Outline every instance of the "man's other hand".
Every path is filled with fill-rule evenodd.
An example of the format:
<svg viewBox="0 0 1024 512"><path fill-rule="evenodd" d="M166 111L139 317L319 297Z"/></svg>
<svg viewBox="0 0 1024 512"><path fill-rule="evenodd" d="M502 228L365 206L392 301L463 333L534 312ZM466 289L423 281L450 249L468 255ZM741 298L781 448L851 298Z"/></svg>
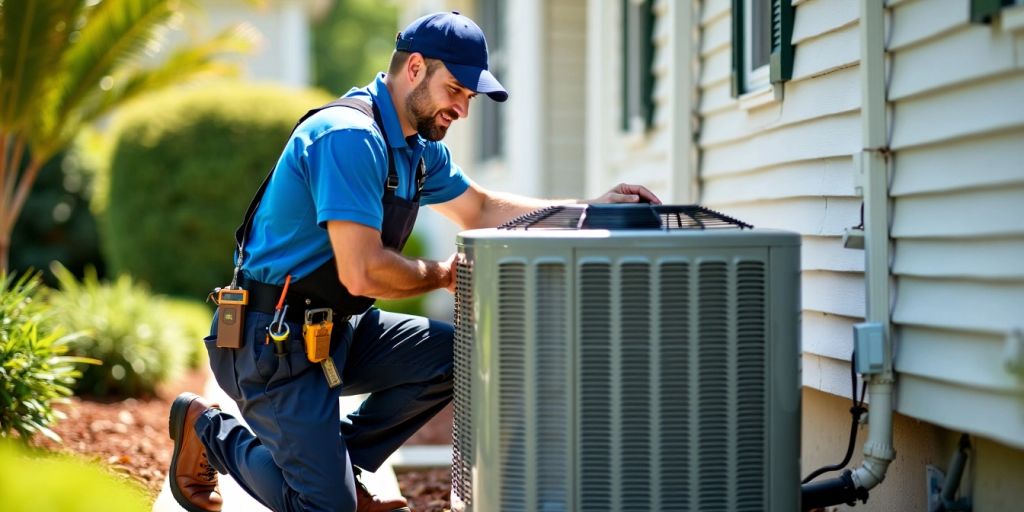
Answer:
<svg viewBox="0 0 1024 512"><path fill-rule="evenodd" d="M644 186L630 184L620 183L605 194L596 199L587 202L592 204L599 203L641 203L662 204L661 200L653 193Z"/></svg>

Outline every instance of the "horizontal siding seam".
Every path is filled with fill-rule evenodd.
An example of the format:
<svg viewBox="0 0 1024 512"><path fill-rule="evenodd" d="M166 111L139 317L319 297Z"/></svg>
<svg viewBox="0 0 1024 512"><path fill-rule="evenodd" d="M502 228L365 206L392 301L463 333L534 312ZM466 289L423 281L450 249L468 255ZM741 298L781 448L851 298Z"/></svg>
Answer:
<svg viewBox="0 0 1024 512"><path fill-rule="evenodd" d="M1024 175L1014 178L1008 178L1002 181L970 184L958 184L939 189L925 189L902 191L895 189L891 190L889 196L894 199L932 198L968 192L1001 191L1005 189L1008 185L1012 188L1024 187ZM898 159L898 152L896 156Z"/></svg>
<svg viewBox="0 0 1024 512"><path fill-rule="evenodd" d="M859 66L860 60L859 57L857 60L843 63L811 73L811 74L795 76L789 82L795 82L803 80L812 79L830 74L853 67Z"/></svg>
<svg viewBox="0 0 1024 512"><path fill-rule="evenodd" d="M740 134L734 137L722 138L708 142L703 140L698 141L701 149L715 149L752 139L759 136L769 134L779 129L797 127L805 124L809 124L832 117L843 116L855 112L859 112L860 107L829 112L811 117L799 119L792 121L765 126L760 127L753 131Z"/></svg>
<svg viewBox="0 0 1024 512"><path fill-rule="evenodd" d="M838 155L800 159L793 159L771 164L734 171L722 172L714 173L710 175L701 174L701 180L704 181L721 177L733 177L768 170L786 165L817 162L825 160L838 160L852 158L852 154ZM702 145L701 149L705 149Z"/></svg>
<svg viewBox="0 0 1024 512"><path fill-rule="evenodd" d="M809 35L801 39L792 41L792 44L796 47L794 51L799 51L799 45L842 30L846 29L851 26L859 24L859 16L844 23L833 27L829 27L827 30Z"/></svg>
<svg viewBox="0 0 1024 512"><path fill-rule="evenodd" d="M713 15L709 17L705 17L703 12L701 13L700 28L703 30L707 26L713 23L726 16L731 16L731 8L726 8ZM705 3L702 7L706 7Z"/></svg>
<svg viewBox="0 0 1024 512"><path fill-rule="evenodd" d="M734 206L755 206L759 204L764 204L766 205L793 200L812 199L838 199L843 200L854 199L858 199L862 196L856 195L844 195L830 194L826 195L802 194L796 195L782 196L766 198L752 199L745 199L733 201L719 201L715 204Z"/></svg>
<svg viewBox="0 0 1024 512"><path fill-rule="evenodd" d="M891 97L887 96L889 103L896 104L908 100L918 100L933 95L937 95L947 93L954 89L962 88L965 89L982 84L985 82L1011 78L1017 75L1024 75L1024 70L1018 67L1004 69L991 74L970 76L963 79L952 82L939 84L933 87L916 91L896 97ZM889 72L890 77L893 73L898 72L898 68L890 67Z"/></svg>
<svg viewBox="0 0 1024 512"><path fill-rule="evenodd" d="M1019 395L1024 390L1024 386L1013 388L986 385L967 381L952 379L944 379L932 374L905 371L895 367L897 375L902 374L914 377L921 380L933 382L959 387L970 390L974 390L1001 395L1015 397Z"/></svg>
<svg viewBox="0 0 1024 512"><path fill-rule="evenodd" d="M895 145L890 148L897 156L899 151L912 149L917 150L931 146L943 145L955 141L963 139L977 138L1020 130L1024 126L1024 122L1020 123L1000 126L995 126L981 130L968 133L945 136L920 142L900 145ZM893 123L899 123L899 115L894 115Z"/></svg>
<svg viewBox="0 0 1024 512"><path fill-rule="evenodd" d="M917 39L912 40L884 49L888 53L898 53L898 52L912 49L932 43L937 40L942 39L958 31L965 31L976 26L969 23L952 26L935 33L929 34Z"/></svg>

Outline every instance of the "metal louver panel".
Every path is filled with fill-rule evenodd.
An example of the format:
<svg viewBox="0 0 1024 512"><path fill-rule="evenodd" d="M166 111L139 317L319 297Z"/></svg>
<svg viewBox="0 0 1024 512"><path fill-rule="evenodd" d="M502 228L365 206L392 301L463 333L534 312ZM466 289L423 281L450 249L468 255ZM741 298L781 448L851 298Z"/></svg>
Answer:
<svg viewBox="0 0 1024 512"><path fill-rule="evenodd" d="M651 510L651 422L653 417L651 407L651 335L650 292L651 288L649 263L643 262L625 262L620 266L619 299L619 319L620 333L618 347L621 372L621 410L613 414L621 424L620 458L622 467L620 483L621 503L637 510Z"/></svg>
<svg viewBox="0 0 1024 512"><path fill-rule="evenodd" d="M766 479L761 477L766 466L767 426L766 410L767 398L767 335L766 280L764 263L759 261L742 261L736 264L736 379L737 399L736 481L744 484L737 486L735 511L759 511L765 509Z"/></svg>
<svg viewBox="0 0 1024 512"><path fill-rule="evenodd" d="M689 507L693 490L690 474L692 445L690 423L692 412L690 393L690 317L691 313L689 264L685 262L665 262L660 267L660 300L659 307L660 344L658 357L660 384L657 394L660 404L661 431L660 462L660 489L662 508L684 509Z"/></svg>
<svg viewBox="0 0 1024 512"><path fill-rule="evenodd" d="M702 468L698 478L698 510L711 512L728 510L730 471L730 435L729 340L729 296L727 263L718 261L706 261L699 264L698 271L699 303L698 378L698 432L700 439L697 458Z"/></svg>
<svg viewBox="0 0 1024 512"><path fill-rule="evenodd" d="M612 503L612 409L609 395L612 376L611 290L610 264L605 263L585 263L580 266L579 327L578 416L580 474L578 503L580 510L613 510Z"/></svg>
<svg viewBox="0 0 1024 512"><path fill-rule="evenodd" d="M499 421L501 426L499 433L499 457L503 477L501 485L502 510L525 510L527 497L526 436L527 412L525 408L526 338L526 298L525 265L521 263L504 263L499 266L498 301L500 313L498 323L498 331L501 342L497 346L499 354Z"/></svg>
<svg viewBox="0 0 1024 512"><path fill-rule="evenodd" d="M473 309L472 278L472 269L465 261L457 264L454 320L455 326L454 360L455 372L453 410L453 455L452 484L453 492L457 494L466 505L472 505L472 408L471 365L474 342L472 313Z"/></svg>
<svg viewBox="0 0 1024 512"><path fill-rule="evenodd" d="M536 279L536 333L534 347L536 351L536 422L537 500L535 510L547 512L566 511L568 507L569 455L570 457L568 412L571 403L569 395L571 388L566 380L570 366L568 355L570 335L567 329L569 321L565 265L560 263L544 263L537 266Z"/></svg>

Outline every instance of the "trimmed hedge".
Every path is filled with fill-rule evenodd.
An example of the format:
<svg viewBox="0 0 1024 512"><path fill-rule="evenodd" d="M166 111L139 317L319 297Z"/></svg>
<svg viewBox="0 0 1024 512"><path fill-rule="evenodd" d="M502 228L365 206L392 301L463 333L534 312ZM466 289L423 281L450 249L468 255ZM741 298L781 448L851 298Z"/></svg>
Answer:
<svg viewBox="0 0 1024 512"><path fill-rule="evenodd" d="M303 113L333 99L325 93L312 90L294 90L276 86L229 83L195 89L171 91L150 97L121 111L111 161L104 220L104 252L113 273L129 273L152 286L156 292L197 297L231 280L233 234L262 179L276 162L293 125Z"/></svg>

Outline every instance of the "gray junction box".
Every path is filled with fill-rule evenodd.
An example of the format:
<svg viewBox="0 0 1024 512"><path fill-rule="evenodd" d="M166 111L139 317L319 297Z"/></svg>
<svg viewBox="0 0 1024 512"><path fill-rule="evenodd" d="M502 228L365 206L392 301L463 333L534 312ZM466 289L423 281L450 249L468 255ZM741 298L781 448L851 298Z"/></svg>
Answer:
<svg viewBox="0 0 1024 512"><path fill-rule="evenodd" d="M796 233L758 229L698 206L561 206L532 213L499 228L461 232L457 245L464 259L458 266L456 304L453 510L492 511L790 511L799 510L800 398L800 238ZM621 220L637 214L644 220Z"/></svg>

